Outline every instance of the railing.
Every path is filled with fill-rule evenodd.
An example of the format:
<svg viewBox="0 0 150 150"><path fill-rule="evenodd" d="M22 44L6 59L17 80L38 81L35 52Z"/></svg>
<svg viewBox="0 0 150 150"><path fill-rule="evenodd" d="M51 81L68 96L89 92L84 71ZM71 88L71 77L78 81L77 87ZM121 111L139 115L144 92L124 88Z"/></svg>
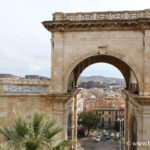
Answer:
<svg viewBox="0 0 150 150"><path fill-rule="evenodd" d="M2 79L4 80L0 80L0 84L1 84L3 88L0 90L2 90L1 93L47 93L49 89L50 81L51 80L38 80L32 79L34 80L28 79Z"/></svg>
<svg viewBox="0 0 150 150"><path fill-rule="evenodd" d="M3 88L5 94L6 93L47 93L49 88L48 86L37 85L37 86L22 85L4 85L4 90Z"/></svg>
<svg viewBox="0 0 150 150"><path fill-rule="evenodd" d="M129 19L146 18L150 18L150 9L146 9L148 10L138 11L124 11L108 12L99 12L83 13L64 13L60 12L56 13L53 14L53 20L68 20L73 21L90 20L106 20L123 19Z"/></svg>
<svg viewBox="0 0 150 150"><path fill-rule="evenodd" d="M50 80L45 80L31 79L1 79L0 82L0 84L4 84L15 85L49 85L50 84Z"/></svg>

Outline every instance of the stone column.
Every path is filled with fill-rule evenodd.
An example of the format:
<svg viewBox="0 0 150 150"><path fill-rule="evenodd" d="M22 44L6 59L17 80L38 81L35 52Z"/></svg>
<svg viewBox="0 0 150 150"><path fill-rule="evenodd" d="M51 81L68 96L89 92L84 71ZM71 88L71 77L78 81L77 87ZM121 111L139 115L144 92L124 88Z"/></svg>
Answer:
<svg viewBox="0 0 150 150"><path fill-rule="evenodd" d="M77 119L77 95L75 95L74 102L74 139L76 143L77 141L77 124L78 126ZM77 150L77 143L75 146L75 150Z"/></svg>
<svg viewBox="0 0 150 150"><path fill-rule="evenodd" d="M144 59L144 72L143 70L144 74L144 95L150 95L150 30L145 30L144 37L144 57L143 55Z"/></svg>
<svg viewBox="0 0 150 150"><path fill-rule="evenodd" d="M54 32L52 36L53 38L53 43L55 44L51 46L53 46L52 49L52 67L51 71L52 69L51 91L53 93L63 93L65 92L62 86L64 85L62 85L63 79L62 80L63 76L63 72L64 66L63 68L64 62L64 33L62 32L55 32L55 34Z"/></svg>
<svg viewBox="0 0 150 150"><path fill-rule="evenodd" d="M63 115L63 121L64 131L64 135L62 135L66 138L64 139L67 139L67 133L68 129L67 131L67 125L68 121L66 120L68 119L67 116L68 118L67 112L66 103L64 103L63 106L64 106Z"/></svg>
<svg viewBox="0 0 150 150"><path fill-rule="evenodd" d="M149 98L149 102L146 106L144 103L143 108L143 132L142 130L143 134L142 138L143 138L141 142L145 142L146 146L143 146L143 150L145 148L146 149L147 148L149 150L150 148L150 100ZM140 146L138 150L142 150L140 148Z"/></svg>
<svg viewBox="0 0 150 150"><path fill-rule="evenodd" d="M129 104L128 97L129 96L126 96L125 103L125 115L124 128L124 139L125 137L124 144L124 150L128 150L129 148L129 143L128 145L129 139L129 106L128 102Z"/></svg>
<svg viewBox="0 0 150 150"><path fill-rule="evenodd" d="M71 133L72 139L73 141L75 136L74 134L75 132L74 131L74 126L75 128L74 124L75 126L74 113L75 115L74 111L74 107L75 103L74 105L75 100L74 102L74 97L72 97L72 104L71 108L72 120L71 131L72 129Z"/></svg>
<svg viewBox="0 0 150 150"><path fill-rule="evenodd" d="M125 125L125 150L132 150L131 147L131 137L133 137L134 136L132 131L133 129L132 124L133 124L132 120L133 122L133 117L135 117L137 121L137 131L134 133L137 135L135 138L136 140L136 137L137 137L137 141L142 141L143 131L143 121L142 110L142 106L141 102L143 101L142 97L138 96L140 95L131 94L130 92L126 91L125 90L126 100L126 108ZM137 150L138 150L139 147L137 145ZM135 142L133 141L135 143L137 142L135 141Z"/></svg>

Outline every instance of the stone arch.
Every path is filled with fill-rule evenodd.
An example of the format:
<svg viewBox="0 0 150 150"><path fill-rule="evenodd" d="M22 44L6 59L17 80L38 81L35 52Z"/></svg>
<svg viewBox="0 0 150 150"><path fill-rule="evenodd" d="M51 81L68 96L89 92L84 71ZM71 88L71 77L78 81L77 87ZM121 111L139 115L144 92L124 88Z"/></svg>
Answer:
<svg viewBox="0 0 150 150"><path fill-rule="evenodd" d="M106 51L103 53L102 54L98 52L99 53L95 53L95 51L93 51L84 55L79 58L77 58L75 62L70 65L68 70L65 73L63 77L63 87L65 87L66 91L70 92L68 89L69 84L71 84L71 86L75 88L77 80L82 71L87 67L92 64L99 62L105 62L113 65L120 70L120 71L124 77L125 78L128 90L131 88L129 82L129 74L132 72L137 82L137 88L135 88L139 91L134 91L137 93L141 95L143 94L143 82L142 77L140 73L136 67L131 63L131 59L130 58L126 58L123 56L117 53L110 51ZM76 82L68 83L72 80L73 80ZM74 73L79 71L79 73L75 75ZM80 71L77 69L81 68L81 70ZM113 62L115 61L119 62L117 63ZM71 78L75 78L76 79L71 79ZM88 61L90 62L87 63L87 61ZM94 59L93 60L93 61L90 60ZM84 64L85 61L86 63ZM121 69L124 68L126 69Z"/></svg>

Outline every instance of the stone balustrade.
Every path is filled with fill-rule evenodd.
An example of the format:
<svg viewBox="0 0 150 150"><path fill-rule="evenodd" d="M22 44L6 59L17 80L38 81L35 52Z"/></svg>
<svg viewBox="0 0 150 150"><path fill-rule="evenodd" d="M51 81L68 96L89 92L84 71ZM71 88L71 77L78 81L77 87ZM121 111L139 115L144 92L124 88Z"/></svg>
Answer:
<svg viewBox="0 0 150 150"><path fill-rule="evenodd" d="M139 11L119 11L111 12L113 11L105 12L100 12L84 13L66 13L58 12L53 14L53 20L57 21L64 20L75 21L94 20L107 20L124 19L131 19L146 18L150 18L150 9L145 9L147 10Z"/></svg>
<svg viewBox="0 0 150 150"><path fill-rule="evenodd" d="M0 80L1 89L0 93L47 93L49 88L50 82L50 80L43 80L27 79L4 79Z"/></svg>
<svg viewBox="0 0 150 150"><path fill-rule="evenodd" d="M15 85L49 85L50 84L50 80L44 80L30 79L1 79L0 82L0 84L4 84Z"/></svg>

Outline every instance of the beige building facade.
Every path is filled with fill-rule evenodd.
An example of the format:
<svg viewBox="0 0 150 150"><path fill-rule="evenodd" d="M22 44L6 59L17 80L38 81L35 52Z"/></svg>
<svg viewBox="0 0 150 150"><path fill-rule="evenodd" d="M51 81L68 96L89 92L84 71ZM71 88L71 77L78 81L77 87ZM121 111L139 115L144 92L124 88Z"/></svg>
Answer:
<svg viewBox="0 0 150 150"><path fill-rule="evenodd" d="M50 82L44 83L40 81L29 80L7 81L2 80L0 88L1 93L0 98L1 103L0 107L0 118L1 124L7 124L11 121L14 111L26 115L31 115L34 111L42 112L47 115L51 115L57 118L59 125L63 127L63 131L61 137L67 138L67 114L68 116L67 106L68 100L72 105L72 123L73 121L72 130L72 138L76 139L77 135L76 128L77 128L76 113L76 98L78 79L83 70L90 65L99 62L105 62L113 65L119 69L124 77L126 82L126 88L124 92L126 96L125 133L125 150L133 150L135 149L142 150L143 146L133 146L131 142L146 142L150 140L150 129L149 131L150 123L150 10L145 10L141 11L133 11L111 12L99 12L77 13L53 13L53 20L49 21L44 21L43 24L46 29L52 33L51 39L52 51L52 77ZM28 92L29 87L33 88L32 92ZM44 86L48 87L48 91L44 90ZM38 88L35 87L40 85L44 85Z"/></svg>

